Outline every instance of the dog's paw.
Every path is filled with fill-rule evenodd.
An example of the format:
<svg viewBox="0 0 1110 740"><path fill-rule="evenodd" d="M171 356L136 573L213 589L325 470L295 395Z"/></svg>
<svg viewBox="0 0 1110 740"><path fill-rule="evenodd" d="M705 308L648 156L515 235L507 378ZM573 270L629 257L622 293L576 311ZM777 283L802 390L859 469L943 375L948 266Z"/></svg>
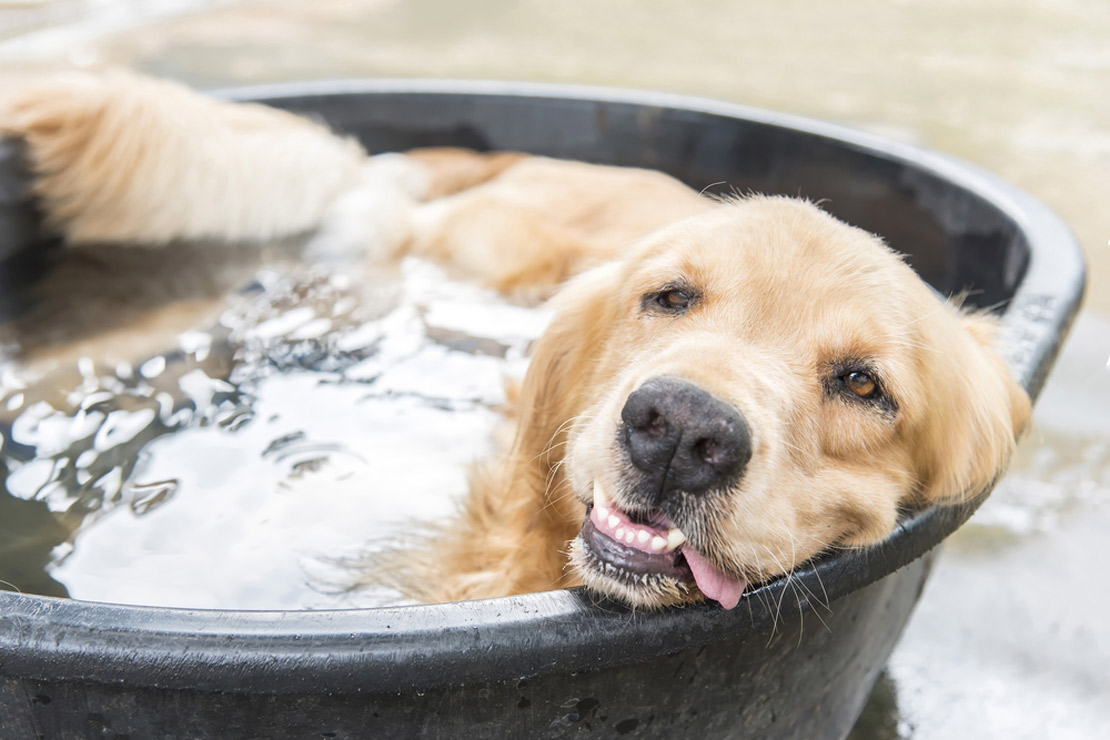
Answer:
<svg viewBox="0 0 1110 740"><path fill-rule="evenodd" d="M74 124L95 115L103 100L105 85L94 75L72 72L47 77L29 78L8 87L0 96L0 134L38 141L40 137L49 137L74 128Z"/></svg>
<svg viewBox="0 0 1110 740"><path fill-rule="evenodd" d="M356 179L365 155L356 143L332 135L327 129L288 113L256 105L233 104L208 98L177 84L120 72L101 75L70 73L19 86L0 101L0 132L24 140L28 163L35 177L34 191L42 203L48 222L71 242L113 241L158 244L180 239L255 240L278 237L315 228L334 197Z"/></svg>

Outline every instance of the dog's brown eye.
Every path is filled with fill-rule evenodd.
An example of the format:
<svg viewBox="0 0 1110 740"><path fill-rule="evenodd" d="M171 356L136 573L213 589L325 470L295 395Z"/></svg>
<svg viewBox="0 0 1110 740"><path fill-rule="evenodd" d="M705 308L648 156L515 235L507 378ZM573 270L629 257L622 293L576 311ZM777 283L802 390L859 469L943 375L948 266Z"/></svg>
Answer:
<svg viewBox="0 0 1110 740"><path fill-rule="evenodd" d="M844 403L854 404L856 409L877 412L888 422L896 418L899 406L896 400L888 392L888 387L874 365L865 358L848 357L838 362L832 363L823 381L825 391L830 398L840 398Z"/></svg>
<svg viewBox="0 0 1110 740"><path fill-rule="evenodd" d="M691 296L685 291L678 289L663 291L657 294L655 301L662 308L672 311L677 311L687 309L691 302Z"/></svg>
<svg viewBox="0 0 1110 740"><path fill-rule="evenodd" d="M674 316L681 316L700 302L701 296L697 289L684 280L676 280L666 285L660 290L644 294L642 298L641 311L658 314L662 313Z"/></svg>
<svg viewBox="0 0 1110 740"><path fill-rule="evenodd" d="M861 371L852 371L843 376L842 379L847 388L861 398L870 398L874 396L877 390L877 385L875 381L868 373Z"/></svg>

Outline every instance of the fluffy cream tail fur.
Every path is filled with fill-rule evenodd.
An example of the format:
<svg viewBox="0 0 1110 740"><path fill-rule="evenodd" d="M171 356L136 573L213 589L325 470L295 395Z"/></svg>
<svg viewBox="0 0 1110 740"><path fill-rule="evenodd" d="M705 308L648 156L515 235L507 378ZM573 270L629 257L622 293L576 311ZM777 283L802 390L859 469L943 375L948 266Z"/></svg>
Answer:
<svg viewBox="0 0 1110 740"><path fill-rule="evenodd" d="M0 133L24 138L35 179L35 192L44 205L48 221L72 243L109 241L159 244L180 239L260 240L297 233L318 227L338 195L363 181L366 155L355 141L338 138L325 128L285 112L261 106L226 103L203 97L177 84L118 72L106 75L68 74L25 86L0 97Z"/></svg>

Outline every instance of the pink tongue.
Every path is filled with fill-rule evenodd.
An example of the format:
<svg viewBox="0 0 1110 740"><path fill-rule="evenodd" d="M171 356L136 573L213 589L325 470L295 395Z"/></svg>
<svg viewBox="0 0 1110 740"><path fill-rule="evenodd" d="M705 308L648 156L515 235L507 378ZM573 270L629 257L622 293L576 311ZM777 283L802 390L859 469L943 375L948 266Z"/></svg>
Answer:
<svg viewBox="0 0 1110 740"><path fill-rule="evenodd" d="M698 587L706 597L718 601L726 610L736 607L747 584L745 580L733 578L721 572L690 547L684 547L682 553L693 574Z"/></svg>

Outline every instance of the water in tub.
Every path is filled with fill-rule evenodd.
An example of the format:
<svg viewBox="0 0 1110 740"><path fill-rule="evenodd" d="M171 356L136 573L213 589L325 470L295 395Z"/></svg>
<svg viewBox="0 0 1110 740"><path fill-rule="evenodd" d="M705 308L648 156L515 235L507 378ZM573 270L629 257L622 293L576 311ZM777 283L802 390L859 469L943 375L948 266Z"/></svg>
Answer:
<svg viewBox="0 0 1110 740"><path fill-rule="evenodd" d="M527 346L546 324L544 312L508 303L489 291L455 281L431 264L410 258L392 271L343 262L329 266L303 264L288 246L262 250L196 245L171 251L105 248L72 254L46 279L41 298L29 312L0 328L3 349L0 403L4 488L0 499L0 578L23 590L113 603L244 609L349 607L396 603L397 595L380 589L347 590L353 576L346 561L359 558L424 520L444 519L465 490L467 464L487 453L503 402L505 377L523 374Z"/></svg>

